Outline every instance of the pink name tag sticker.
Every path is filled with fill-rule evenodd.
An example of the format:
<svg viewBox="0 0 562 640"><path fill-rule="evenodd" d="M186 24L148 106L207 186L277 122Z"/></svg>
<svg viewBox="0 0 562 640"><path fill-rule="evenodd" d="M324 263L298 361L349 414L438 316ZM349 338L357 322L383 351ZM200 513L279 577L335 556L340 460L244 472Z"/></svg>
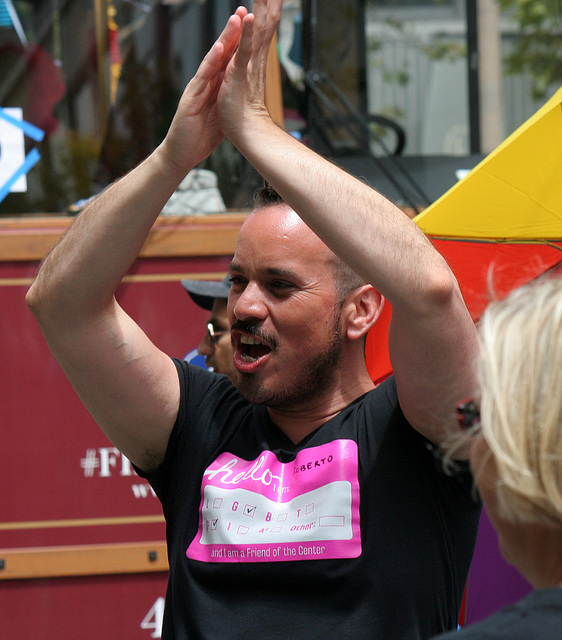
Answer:
<svg viewBox="0 0 562 640"><path fill-rule="evenodd" d="M301 451L291 463L281 463L272 451L264 451L256 460L248 461L228 453L221 454L205 471L202 483L202 497L198 532L186 552L187 558L207 562L264 562L314 559L354 558L361 554L357 443L351 440L338 440L327 444Z"/></svg>

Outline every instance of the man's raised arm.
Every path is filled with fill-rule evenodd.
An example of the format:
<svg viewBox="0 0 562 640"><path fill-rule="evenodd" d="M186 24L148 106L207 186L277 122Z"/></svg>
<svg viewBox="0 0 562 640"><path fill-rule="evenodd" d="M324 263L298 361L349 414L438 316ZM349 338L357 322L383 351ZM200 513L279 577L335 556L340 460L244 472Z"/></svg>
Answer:
<svg viewBox="0 0 562 640"><path fill-rule="evenodd" d="M263 101L267 52L281 14L281 0L255 0L254 14L245 17L239 51L228 68L218 100L222 128L225 134L315 232L344 260L392 302L393 312L390 334L390 351L402 409L413 426L436 443L441 443L453 426L454 402L473 392L474 374L472 366L477 344L476 331L462 298L456 279L444 260L414 223L400 210L380 194L308 149L275 125L269 117Z"/></svg>
<svg viewBox="0 0 562 640"><path fill-rule="evenodd" d="M37 318L51 350L87 408L110 439L130 460L146 471L154 470L163 459L170 433L177 415L179 396L178 377L171 359L155 347L134 321L120 308L114 297L114 292L138 254L157 216L187 172L209 155L222 139L216 111L216 98L224 71L238 44L242 19L248 11L239 9L229 22L184 92L167 136L158 149L133 171L95 198L44 261L27 296L27 303Z"/></svg>

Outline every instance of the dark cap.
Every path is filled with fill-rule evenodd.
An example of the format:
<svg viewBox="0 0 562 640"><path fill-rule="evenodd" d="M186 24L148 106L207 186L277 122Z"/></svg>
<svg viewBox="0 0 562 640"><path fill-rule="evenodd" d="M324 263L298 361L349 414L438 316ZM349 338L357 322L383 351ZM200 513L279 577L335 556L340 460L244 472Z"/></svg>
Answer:
<svg viewBox="0 0 562 640"><path fill-rule="evenodd" d="M211 311L215 297L227 300L231 284L230 281L230 276L226 276L222 281L192 280L181 280L181 283L195 303L202 308Z"/></svg>

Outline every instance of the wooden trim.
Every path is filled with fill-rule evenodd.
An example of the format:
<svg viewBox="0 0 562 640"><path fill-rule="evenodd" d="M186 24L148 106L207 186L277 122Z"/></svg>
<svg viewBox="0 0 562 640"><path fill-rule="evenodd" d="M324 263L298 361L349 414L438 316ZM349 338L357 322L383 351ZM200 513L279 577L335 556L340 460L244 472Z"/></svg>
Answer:
<svg viewBox="0 0 562 640"><path fill-rule="evenodd" d="M270 48L267 62L265 96L265 104L273 121L279 126L283 128L284 124L281 71L278 53L278 41L277 34L275 34Z"/></svg>
<svg viewBox="0 0 562 640"><path fill-rule="evenodd" d="M239 229L247 214L247 210L220 214L210 214L202 216L160 216L155 223L140 253L140 257L177 257L227 255L233 255ZM73 221L74 217L32 217L28 218L0 218L0 261L40 261L57 242Z"/></svg>
<svg viewBox="0 0 562 640"><path fill-rule="evenodd" d="M77 545L62 547L49 547L0 550L0 580L105 575L168 571L168 566L166 545L164 541L150 542L95 545Z"/></svg>
<svg viewBox="0 0 562 640"><path fill-rule="evenodd" d="M107 526L133 524L148 524L165 522L164 517L161 513L160 515L129 516L93 518L85 518L50 520L13 522L0 523L0 531L10 531L48 529L69 528L99 526Z"/></svg>
<svg viewBox="0 0 562 640"><path fill-rule="evenodd" d="M152 274L137 274L125 276L122 280L123 283L132 283L179 282L184 279L193 280L222 280L227 274L225 270L217 272L192 272L174 273ZM15 286L23 286L30 287L34 280L34 277L27 277L23 278L0 278L0 287ZM4 525L0 523L0 532Z"/></svg>

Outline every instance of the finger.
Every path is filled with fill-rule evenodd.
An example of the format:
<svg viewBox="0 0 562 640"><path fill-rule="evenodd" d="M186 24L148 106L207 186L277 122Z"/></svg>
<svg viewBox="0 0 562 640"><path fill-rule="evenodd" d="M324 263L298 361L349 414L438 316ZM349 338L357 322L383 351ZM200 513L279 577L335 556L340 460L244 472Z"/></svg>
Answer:
<svg viewBox="0 0 562 640"><path fill-rule="evenodd" d="M236 15L237 15L242 19L249 13L247 8L244 6L240 6L236 9L235 14Z"/></svg>
<svg viewBox="0 0 562 640"><path fill-rule="evenodd" d="M270 23L275 31L280 23L282 14L282 10L283 0L270 0L268 3L268 11Z"/></svg>
<svg viewBox="0 0 562 640"><path fill-rule="evenodd" d="M220 42L216 42L202 61L196 73L187 85L186 92L194 96L201 94L207 86L210 80L220 72L224 49L224 45Z"/></svg>
<svg viewBox="0 0 562 640"><path fill-rule="evenodd" d="M217 68L217 62L222 58L223 46L219 43L215 43L211 49L207 54L199 66L195 74L188 83L185 88L182 97L182 101L190 97L192 98L200 96L204 92L205 88L209 83L214 72L210 70Z"/></svg>
<svg viewBox="0 0 562 640"><path fill-rule="evenodd" d="M240 18L240 24L234 37L231 36L225 49L224 62L224 67L226 67L228 63L232 58L236 51L238 47L241 33L241 26L246 15L248 15L248 10L242 6L237 9L234 15Z"/></svg>
<svg viewBox="0 0 562 640"><path fill-rule="evenodd" d="M267 22L268 6L266 0L255 0L254 3L253 12L255 16L255 20L253 38L253 42L255 50L258 51L264 39Z"/></svg>
<svg viewBox="0 0 562 640"><path fill-rule="evenodd" d="M229 19L218 39L217 42L222 43L224 47L224 52L223 67L226 66L234 54L239 42L242 22L248 12L244 7L239 7L233 15Z"/></svg>
<svg viewBox="0 0 562 640"><path fill-rule="evenodd" d="M234 60L236 69L245 69L247 66L251 57L253 47L252 43L253 39L254 23L255 18L254 14L250 13L243 19L241 34L238 48Z"/></svg>
<svg viewBox="0 0 562 640"><path fill-rule="evenodd" d="M224 69L234 54L238 45L241 30L242 16L247 14L246 8L240 8L235 14L230 17L225 27L219 37L201 63L195 75L189 84L192 94L199 95L205 88L206 84L220 72Z"/></svg>
<svg viewBox="0 0 562 640"><path fill-rule="evenodd" d="M265 46L269 51L269 45L278 26L281 18L282 0L255 0L254 7L255 20L254 33L254 46L256 51Z"/></svg>
<svg viewBox="0 0 562 640"><path fill-rule="evenodd" d="M267 72L267 64L272 42L280 21L281 14L282 0L255 0L254 7L255 19L253 33L252 52L252 56L248 66L251 78L251 82L260 94L264 91L265 81L265 76Z"/></svg>

